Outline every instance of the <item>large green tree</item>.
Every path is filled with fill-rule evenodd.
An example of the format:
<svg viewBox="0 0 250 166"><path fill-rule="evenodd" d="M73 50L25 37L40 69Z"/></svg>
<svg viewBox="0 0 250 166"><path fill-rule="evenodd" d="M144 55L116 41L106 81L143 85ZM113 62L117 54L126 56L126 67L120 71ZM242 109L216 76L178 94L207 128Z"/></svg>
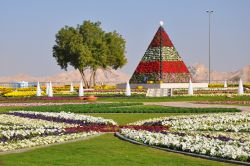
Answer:
<svg viewBox="0 0 250 166"><path fill-rule="evenodd" d="M121 68L123 66L128 62L125 56L125 41L120 34L119 35L116 31L112 32L106 32L100 27L102 23L98 22L84 21L83 24L73 27L66 26L60 29L56 35L56 43L53 47L53 56L56 60L59 66L63 69L67 70L69 64L79 71L82 77L84 83L87 88L91 86L96 84L96 73L98 69L108 70ZM86 77L86 71L88 70L92 72L89 78Z"/></svg>

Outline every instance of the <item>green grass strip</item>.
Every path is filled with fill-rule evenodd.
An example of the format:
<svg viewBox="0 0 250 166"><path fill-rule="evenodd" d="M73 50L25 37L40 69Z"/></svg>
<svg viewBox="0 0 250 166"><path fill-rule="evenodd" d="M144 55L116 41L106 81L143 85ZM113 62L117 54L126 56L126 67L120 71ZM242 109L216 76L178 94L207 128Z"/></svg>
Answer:
<svg viewBox="0 0 250 166"><path fill-rule="evenodd" d="M22 109L28 111L49 112L60 112L65 111L63 112L83 113L203 113L224 112L239 112L241 111L235 108L192 108L172 107L160 106L142 105L142 103L108 103L106 104L94 104L72 105L50 106L46 106L26 107Z"/></svg>
<svg viewBox="0 0 250 166"><path fill-rule="evenodd" d="M119 102L168 102L187 101L250 101L250 96L234 96L233 98L229 98L226 96L174 96L172 97L121 97L113 98L115 97L103 98L98 98L98 101Z"/></svg>

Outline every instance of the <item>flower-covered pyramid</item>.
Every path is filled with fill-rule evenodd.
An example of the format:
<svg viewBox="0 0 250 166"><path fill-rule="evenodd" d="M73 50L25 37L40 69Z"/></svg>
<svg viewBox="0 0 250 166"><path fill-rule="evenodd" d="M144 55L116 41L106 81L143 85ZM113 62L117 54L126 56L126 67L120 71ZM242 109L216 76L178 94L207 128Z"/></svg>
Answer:
<svg viewBox="0 0 250 166"><path fill-rule="evenodd" d="M147 81L151 81L158 82L160 81L164 83L181 83L188 82L191 77L190 73L188 69L180 56L175 48L168 35L162 26L160 26L141 60L131 78L130 83L138 84L141 83L147 83Z"/></svg>

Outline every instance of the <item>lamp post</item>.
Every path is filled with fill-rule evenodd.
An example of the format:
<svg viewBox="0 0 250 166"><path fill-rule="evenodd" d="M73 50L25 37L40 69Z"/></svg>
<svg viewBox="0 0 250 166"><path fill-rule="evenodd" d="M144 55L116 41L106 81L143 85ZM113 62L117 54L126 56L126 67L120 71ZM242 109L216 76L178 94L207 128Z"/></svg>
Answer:
<svg viewBox="0 0 250 166"><path fill-rule="evenodd" d="M210 50L210 26L211 22L210 24L211 16L211 14L214 12L212 10L208 11L210 10L206 11L208 13L209 17L209 85L211 80L210 77L211 69L210 62L210 58L211 60L210 55L211 51Z"/></svg>
<svg viewBox="0 0 250 166"><path fill-rule="evenodd" d="M160 81L162 81L162 27L164 23L163 21L160 21Z"/></svg>

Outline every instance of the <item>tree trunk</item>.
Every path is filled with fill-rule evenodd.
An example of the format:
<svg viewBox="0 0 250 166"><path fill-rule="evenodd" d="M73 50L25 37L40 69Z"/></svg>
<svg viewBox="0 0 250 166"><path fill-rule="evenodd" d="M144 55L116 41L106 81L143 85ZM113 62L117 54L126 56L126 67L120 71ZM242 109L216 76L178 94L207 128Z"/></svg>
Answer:
<svg viewBox="0 0 250 166"><path fill-rule="evenodd" d="M97 70L96 69L92 69L89 82L89 86L91 87L92 85L95 86L96 86L96 74Z"/></svg>
<svg viewBox="0 0 250 166"><path fill-rule="evenodd" d="M80 73L85 86L85 88L89 88L89 85L85 75L84 70L79 70Z"/></svg>
<svg viewBox="0 0 250 166"><path fill-rule="evenodd" d="M93 76L93 71L92 69L91 74L89 78L89 85L91 88L92 84Z"/></svg>
<svg viewBox="0 0 250 166"><path fill-rule="evenodd" d="M93 85L96 86L96 71L97 70L93 71Z"/></svg>

